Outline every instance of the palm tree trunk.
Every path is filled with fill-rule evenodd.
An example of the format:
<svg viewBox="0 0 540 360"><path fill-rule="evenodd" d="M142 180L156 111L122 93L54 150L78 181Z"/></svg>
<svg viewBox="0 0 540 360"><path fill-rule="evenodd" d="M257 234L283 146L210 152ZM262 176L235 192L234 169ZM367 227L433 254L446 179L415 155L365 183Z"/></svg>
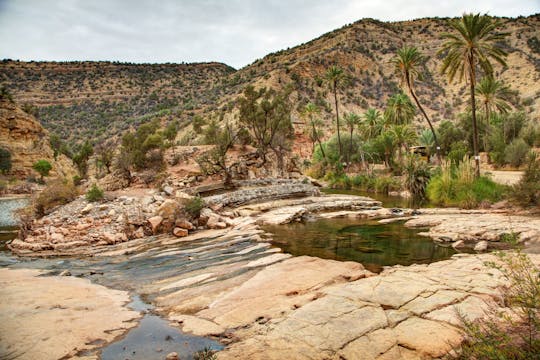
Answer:
<svg viewBox="0 0 540 360"><path fill-rule="evenodd" d="M410 93L414 100L427 122L433 135L434 141L435 142L437 159L437 160L440 165L441 161L440 148L436 134L436 133L432 124L427 114L424 109L419 102L419 101L414 91L413 91L409 76L407 76L407 85Z"/></svg>
<svg viewBox="0 0 540 360"><path fill-rule="evenodd" d="M484 146L484 151L486 151L486 153L489 149L489 144L490 126L490 114L489 107L487 102L484 103L485 107L486 125L485 133Z"/></svg>
<svg viewBox="0 0 540 360"><path fill-rule="evenodd" d="M350 130L350 141L348 157L348 162L350 166L351 160L352 150L353 146L352 141L353 141L352 139L353 135L354 127L351 127Z"/></svg>
<svg viewBox="0 0 540 360"><path fill-rule="evenodd" d="M475 162L475 176L477 179L480 175L480 160L478 148L478 133L476 115L475 92L475 78L474 59L474 55L470 52L468 57L469 63L470 86L471 100L472 121L473 133L473 150Z"/></svg>
<svg viewBox="0 0 540 360"><path fill-rule="evenodd" d="M321 152L322 155L326 162L326 156L320 139L316 129L315 125L312 120L311 125L312 123L313 133L314 135L316 140L319 145Z"/></svg>
<svg viewBox="0 0 540 360"><path fill-rule="evenodd" d="M336 113L336 118L337 130L339 149L339 155L340 161L341 163L342 153L342 145L340 135L339 113L338 109L337 92L337 85L335 81L334 80L333 88L334 92L334 96Z"/></svg>

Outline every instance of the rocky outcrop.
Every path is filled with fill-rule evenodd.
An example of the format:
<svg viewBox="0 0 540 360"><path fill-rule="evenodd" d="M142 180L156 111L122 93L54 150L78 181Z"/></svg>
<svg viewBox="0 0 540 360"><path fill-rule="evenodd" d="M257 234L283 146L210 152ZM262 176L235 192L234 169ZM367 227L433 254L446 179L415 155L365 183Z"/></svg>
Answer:
<svg viewBox="0 0 540 360"><path fill-rule="evenodd" d="M77 173L69 159L63 155L59 155L55 161L52 150L49 144L49 134L33 116L23 111L15 104L6 100L0 100L0 147L6 149L11 153L12 159L12 166L11 173L19 179L24 179L31 175L38 175L31 167L37 160L44 159L48 161L52 164L51 176L57 176L70 178Z"/></svg>
<svg viewBox="0 0 540 360"><path fill-rule="evenodd" d="M540 247L540 218L534 217L513 215L491 211L474 210L428 209L420 209L421 215L412 217L404 225L408 227L430 227L420 234L430 237L436 241L454 244L459 242L458 246L468 246L472 248L476 246L478 251L484 251L491 248L495 248L515 242L521 243L531 247Z"/></svg>
<svg viewBox="0 0 540 360"><path fill-rule="evenodd" d="M288 182L288 183L250 188L233 191L223 194L212 196L205 198L205 202L211 207L215 209L220 209L226 207L236 207L250 203L259 202L266 202L286 198L311 196L318 195L319 191L317 188L310 184L299 182Z"/></svg>
<svg viewBox="0 0 540 360"><path fill-rule="evenodd" d="M294 310L270 319L262 324L252 324L249 329L236 332L239 340L220 353L220 359L231 359L243 357L253 359L276 359L280 358L311 359L397 359L405 358L424 359L440 358L459 345L463 337L459 312L471 321L485 316L493 309L504 306L500 299L506 282L499 272L484 265L485 261L495 259L489 255L463 255L449 260L431 264L391 268L378 275L322 288L317 297ZM249 311L264 314L264 309L257 310L258 303L254 301ZM296 271L291 271L288 280L296 281ZM235 299L227 294L217 303ZM251 288L253 294L264 289ZM227 329L227 325L223 320L219 325ZM236 321L230 321L231 326L238 325ZM540 261L538 255L534 261ZM200 315L211 313L211 310ZM269 307L261 303L264 308Z"/></svg>
<svg viewBox="0 0 540 360"><path fill-rule="evenodd" d="M140 314L123 306L130 300L127 292L109 289L92 283L88 280L69 276L41 276L41 272L36 270L20 269L15 270L3 268L0 271L0 286L2 290L2 300L0 304L0 357L5 358L49 359L74 358L90 351L97 351L99 347L114 340L136 325Z"/></svg>

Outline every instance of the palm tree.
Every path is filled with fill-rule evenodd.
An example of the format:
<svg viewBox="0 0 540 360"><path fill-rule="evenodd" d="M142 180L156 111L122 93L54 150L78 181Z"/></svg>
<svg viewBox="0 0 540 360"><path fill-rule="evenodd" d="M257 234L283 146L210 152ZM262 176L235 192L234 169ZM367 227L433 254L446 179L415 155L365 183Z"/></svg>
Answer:
<svg viewBox="0 0 540 360"><path fill-rule="evenodd" d="M416 110L410 99L407 95L402 92L400 92L388 98L387 106L384 114L386 121L390 124L409 124L413 120Z"/></svg>
<svg viewBox="0 0 540 360"><path fill-rule="evenodd" d="M352 157L353 139L353 135L354 129L360 122L360 116L356 114L351 112L352 113L345 113L344 117L345 123L346 123L349 130L350 136L350 140L348 156L347 162L350 163L351 155Z"/></svg>
<svg viewBox="0 0 540 360"><path fill-rule="evenodd" d="M493 67L490 61L494 60L505 67L506 52L500 48L499 44L509 33L494 33L495 29L501 24L499 20L494 20L487 15L473 14L463 14L461 18L449 20L449 24L455 32L442 34L442 38L446 39L438 53L446 53L440 73L447 74L451 82L458 75L460 81L468 77L470 89L473 135L473 150L475 158L475 176L480 176L480 164L478 150L478 134L476 118L475 90L477 69L478 65L487 76L493 74Z"/></svg>
<svg viewBox="0 0 540 360"><path fill-rule="evenodd" d="M367 135L368 139L374 138L380 134L383 120L384 120L382 114L377 110L373 108L368 108L364 114L363 118L364 120L362 125L364 129L364 133Z"/></svg>
<svg viewBox="0 0 540 360"><path fill-rule="evenodd" d="M317 142L319 146L322 155L325 160L326 156L320 139L321 135L320 126L322 125L322 121L318 117L321 111L316 105L311 102L307 104L302 112L302 117L308 121L309 130L308 134L313 144L313 153L315 149L315 142Z"/></svg>
<svg viewBox="0 0 540 360"><path fill-rule="evenodd" d="M492 76L485 76L480 81L475 90L476 94L480 99L484 107L484 113L486 121L486 135L490 134L490 121L492 112L496 110L500 113L507 113L511 108L510 103L510 99L512 95L510 88L500 81L495 80ZM485 142L484 147L486 151L488 144L487 140L487 136L485 136Z"/></svg>
<svg viewBox="0 0 540 360"><path fill-rule="evenodd" d="M404 149L406 149L410 145L417 139L417 135L410 125L404 124L399 125L393 125L389 130L393 137L395 146L398 148L398 155L400 162L403 158L402 154Z"/></svg>
<svg viewBox="0 0 540 360"><path fill-rule="evenodd" d="M331 66L327 71L325 76L328 83L334 95L335 108L336 112L336 123L337 133L339 148L339 155L341 160L342 154L342 145L340 136L340 132L339 115L337 95L338 87L344 82L345 78L345 73L340 67L336 66Z"/></svg>
<svg viewBox="0 0 540 360"><path fill-rule="evenodd" d="M426 120L431 130L437 151L437 157L440 162L440 149L434 128L427 114L421 105L413 88L415 79L422 80L422 74L418 69L424 64L425 60L424 56L420 53L416 47L411 47L405 46L398 51L396 56L392 61L395 67L395 72L400 78L402 87L405 86L408 90L420 111Z"/></svg>

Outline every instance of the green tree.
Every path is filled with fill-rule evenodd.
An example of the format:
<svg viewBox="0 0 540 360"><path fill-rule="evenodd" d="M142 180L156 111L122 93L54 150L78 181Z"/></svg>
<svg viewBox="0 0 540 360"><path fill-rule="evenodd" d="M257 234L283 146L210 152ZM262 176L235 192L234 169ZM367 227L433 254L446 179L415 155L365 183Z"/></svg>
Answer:
<svg viewBox="0 0 540 360"><path fill-rule="evenodd" d="M44 181L44 177L49 175L49 173L52 168L52 166L47 160L41 159L34 163L32 167L35 170L40 174L41 178L40 179L42 183Z"/></svg>
<svg viewBox="0 0 540 360"><path fill-rule="evenodd" d="M244 91L243 96L239 98L238 104L239 108L239 121L241 125L246 127L262 161L261 166L265 164L267 160L266 155L271 148L277 155L285 147L287 142L293 136L292 125L290 116L291 110L291 105L289 99L291 91L290 87L280 92L271 89L263 88L257 90L252 86L247 86Z"/></svg>
<svg viewBox="0 0 540 360"><path fill-rule="evenodd" d="M7 149L1 148L0 149L0 172L4 174L6 174L11 170L12 166L11 154Z"/></svg>
<svg viewBox="0 0 540 360"><path fill-rule="evenodd" d="M346 79L346 76L344 72L340 67L336 66L331 66L327 71L325 75L326 80L329 85L332 92L333 91L336 116L336 123L337 135L339 147L339 155L341 159L343 151L341 140L340 129L338 101L338 97L337 96L340 86L342 86Z"/></svg>
<svg viewBox="0 0 540 360"><path fill-rule="evenodd" d="M416 110L410 99L407 95L402 92L398 92L400 93L395 94L388 99L387 104L384 115L387 124L393 124L397 125L404 124L410 124L414 118Z"/></svg>
<svg viewBox="0 0 540 360"><path fill-rule="evenodd" d="M487 152L488 148L488 138L490 133L491 127L490 121L492 112L497 111L500 113L505 114L511 109L510 99L513 95L509 87L500 81L495 80L492 76L483 76L475 90L476 94L483 106L486 125L486 134L484 138L485 143L484 148Z"/></svg>
<svg viewBox="0 0 540 360"><path fill-rule="evenodd" d="M169 148L170 147L172 147L173 151L173 156L175 152L175 146L174 141L176 138L178 131L178 122L176 121L171 121L167 126L163 132L163 136L167 139Z"/></svg>
<svg viewBox="0 0 540 360"><path fill-rule="evenodd" d="M88 170L88 162L89 158L93 155L94 151L93 152L93 147L89 141L87 140L81 147L77 153L73 157L73 161L77 167L79 173L82 178L86 178Z"/></svg>
<svg viewBox="0 0 540 360"><path fill-rule="evenodd" d="M422 74L418 69L425 64L425 57L420 53L416 47L403 46L403 48L399 49L396 56L393 61L395 72L400 78L402 87L405 86L408 90L414 101L430 127L436 147L438 160L440 161L439 145L436 134L432 123L424 109L421 105L414 90L414 83L415 79L422 80Z"/></svg>
<svg viewBox="0 0 540 360"><path fill-rule="evenodd" d="M214 148L198 157L196 160L203 172L209 175L219 173L223 174L225 186L232 186L232 176L231 169L236 164L229 164L227 156L228 151L233 147L238 138L238 131L233 126L228 123L227 122L223 128L216 127L212 129L210 133L206 133L205 136L209 144L215 145Z"/></svg>
<svg viewBox="0 0 540 360"><path fill-rule="evenodd" d="M417 136L415 132L410 125L404 124L399 125L394 125L389 128L389 131L392 135L394 143L394 146L396 146L398 151L398 160L401 162L403 159L403 150L405 150L417 140Z"/></svg>
<svg viewBox="0 0 540 360"><path fill-rule="evenodd" d="M368 108L364 114L363 119L361 126L364 134L368 139L372 139L379 135L381 132L384 119L381 113L377 110L373 108Z"/></svg>
<svg viewBox="0 0 540 360"><path fill-rule="evenodd" d="M357 114L351 112L349 113L345 113L344 116L345 124L347 125L349 132L349 150L347 156L347 162L349 165L351 161L351 157L353 153L353 134L354 130L360 123L360 116Z"/></svg>
<svg viewBox="0 0 540 360"><path fill-rule="evenodd" d="M322 130L320 129L322 125L322 120L319 118L321 110L314 104L310 102L306 105L301 114L306 122L307 128L306 126L307 132L309 137L312 142L312 156L315 150L315 144L317 143L318 145L324 160L326 160L326 155L322 146L321 138L322 136Z"/></svg>
<svg viewBox="0 0 540 360"><path fill-rule="evenodd" d="M470 102L472 114L473 140L473 150L475 158L475 176L480 177L480 167L478 141L478 134L476 114L475 90L478 66L487 75L494 74L491 59L506 67L505 58L507 54L499 45L509 33L498 33L494 31L500 26L501 22L486 15L474 14L465 14L459 19L450 19L449 24L454 32L441 34L444 41L439 53L446 54L442 64L441 73L446 74L452 83L457 74L461 82L467 76L470 88Z"/></svg>
<svg viewBox="0 0 540 360"><path fill-rule="evenodd" d="M62 145L62 141L58 135L53 133L53 134L50 135L49 142L51 147L53 151L53 155L55 160L56 160L60 152L60 149Z"/></svg>

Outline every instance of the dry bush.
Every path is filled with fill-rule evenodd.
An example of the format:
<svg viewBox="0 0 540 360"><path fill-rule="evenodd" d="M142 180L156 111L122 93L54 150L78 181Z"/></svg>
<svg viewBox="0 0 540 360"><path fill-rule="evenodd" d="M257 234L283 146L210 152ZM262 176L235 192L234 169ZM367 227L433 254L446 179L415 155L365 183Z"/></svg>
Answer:
<svg viewBox="0 0 540 360"><path fill-rule="evenodd" d="M51 212L51 210L58 206L71 202L79 195L79 193L75 185L71 182L64 179L60 179L50 182L47 186L34 200L34 207L37 216L42 216Z"/></svg>

